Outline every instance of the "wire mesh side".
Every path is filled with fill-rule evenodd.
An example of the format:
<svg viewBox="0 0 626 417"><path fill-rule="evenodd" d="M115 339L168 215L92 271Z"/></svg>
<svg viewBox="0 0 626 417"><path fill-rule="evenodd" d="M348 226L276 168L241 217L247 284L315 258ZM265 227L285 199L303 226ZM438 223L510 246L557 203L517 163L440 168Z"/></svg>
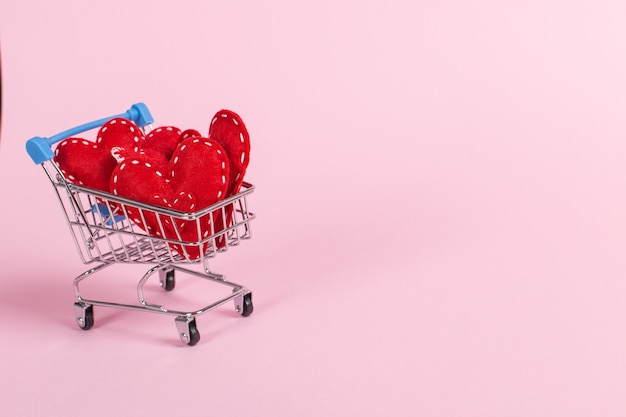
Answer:
<svg viewBox="0 0 626 417"><path fill-rule="evenodd" d="M197 263L213 257L229 248L238 244L241 240L250 238L250 222L255 216L248 211L246 197L253 189L252 185L246 183L242 192L213 206L194 213L184 213L160 207L143 204L65 182L63 178L55 178L46 170L55 188L82 260L85 264L96 261L107 262L136 263Z"/></svg>

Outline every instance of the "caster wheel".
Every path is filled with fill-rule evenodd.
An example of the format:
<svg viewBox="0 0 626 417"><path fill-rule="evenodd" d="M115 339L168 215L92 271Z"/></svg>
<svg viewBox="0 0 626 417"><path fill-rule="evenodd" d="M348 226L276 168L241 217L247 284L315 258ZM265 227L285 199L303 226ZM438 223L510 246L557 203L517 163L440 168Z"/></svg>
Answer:
<svg viewBox="0 0 626 417"><path fill-rule="evenodd" d="M74 305L76 316L76 320L79 327L84 330L88 330L92 328L94 324L93 306L80 302L76 302Z"/></svg>
<svg viewBox="0 0 626 417"><path fill-rule="evenodd" d="M197 328L195 319L182 316L177 318L175 320L179 335L182 342L190 346L194 346L199 342L200 338L200 334Z"/></svg>
<svg viewBox="0 0 626 417"><path fill-rule="evenodd" d="M253 312L252 293L247 293L242 296L237 298L235 302L235 309L241 316L246 317L250 316Z"/></svg>
<svg viewBox="0 0 626 417"><path fill-rule="evenodd" d="M172 291L175 287L175 272L172 268L168 270L163 270L159 271L159 282L161 287L166 291Z"/></svg>
<svg viewBox="0 0 626 417"><path fill-rule="evenodd" d="M200 334L198 330L196 325L195 320L189 324L189 339L187 343L187 345L192 346L196 345L199 342L200 338Z"/></svg>

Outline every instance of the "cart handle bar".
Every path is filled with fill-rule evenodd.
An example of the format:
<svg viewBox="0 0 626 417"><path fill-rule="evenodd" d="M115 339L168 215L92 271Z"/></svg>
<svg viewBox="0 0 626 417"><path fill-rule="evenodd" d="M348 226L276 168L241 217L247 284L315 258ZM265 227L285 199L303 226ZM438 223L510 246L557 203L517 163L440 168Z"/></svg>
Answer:
<svg viewBox="0 0 626 417"><path fill-rule="evenodd" d="M69 129L48 138L38 137L33 137L26 142L26 149L30 157L36 164L40 164L53 158L54 154L52 150L52 145L64 139L85 131L99 127L108 121L114 118L125 118L131 120L139 127L143 127L154 122L154 120L147 106L142 103L136 103L131 106L131 108L124 113L104 118Z"/></svg>

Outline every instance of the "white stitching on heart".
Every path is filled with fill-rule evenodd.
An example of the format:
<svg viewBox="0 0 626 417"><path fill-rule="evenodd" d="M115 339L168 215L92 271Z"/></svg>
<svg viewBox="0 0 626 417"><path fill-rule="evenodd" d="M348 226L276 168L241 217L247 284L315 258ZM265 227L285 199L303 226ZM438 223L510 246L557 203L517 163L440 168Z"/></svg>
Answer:
<svg viewBox="0 0 626 417"><path fill-rule="evenodd" d="M232 122L233 121L235 125L239 125L239 124L235 118L232 118Z"/></svg>
<svg viewBox="0 0 626 417"><path fill-rule="evenodd" d="M119 121L122 122L120 123L125 125L128 123L124 120Z"/></svg>
<svg viewBox="0 0 626 417"><path fill-rule="evenodd" d="M113 120L112 121L111 119L110 124L114 124L118 121L115 119Z"/></svg>
<svg viewBox="0 0 626 417"><path fill-rule="evenodd" d="M243 143L245 143L245 139L244 138L243 133L240 132L239 134L240 138L240 141Z"/></svg>
<svg viewBox="0 0 626 417"><path fill-rule="evenodd" d="M163 174L161 172L157 171L155 171L156 175L161 176L162 178Z"/></svg>
<svg viewBox="0 0 626 417"><path fill-rule="evenodd" d="M101 132L105 132L108 128L108 126L104 126L103 128L102 126Z"/></svg>
<svg viewBox="0 0 626 417"><path fill-rule="evenodd" d="M121 147L113 147L110 152L111 154L115 159L118 163L123 162L125 158L119 153L125 149Z"/></svg>
<svg viewBox="0 0 626 417"><path fill-rule="evenodd" d="M228 117L228 115L224 113L225 114L221 114L222 117Z"/></svg>
<svg viewBox="0 0 626 417"><path fill-rule="evenodd" d="M216 117L218 116L214 117L211 123L212 124L213 124L219 119Z"/></svg>
<svg viewBox="0 0 626 417"><path fill-rule="evenodd" d="M131 163L135 165L138 165L139 163L139 161L137 160L132 160Z"/></svg>
<svg viewBox="0 0 626 417"><path fill-rule="evenodd" d="M241 164L245 163L244 162L245 156L245 152L242 152L240 159Z"/></svg>

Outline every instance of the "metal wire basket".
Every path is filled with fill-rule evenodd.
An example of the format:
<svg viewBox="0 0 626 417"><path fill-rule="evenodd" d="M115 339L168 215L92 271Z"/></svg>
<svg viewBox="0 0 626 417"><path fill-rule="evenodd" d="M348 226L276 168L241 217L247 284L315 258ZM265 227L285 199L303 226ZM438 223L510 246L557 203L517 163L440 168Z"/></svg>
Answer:
<svg viewBox="0 0 626 417"><path fill-rule="evenodd" d="M210 271L208 260L251 237L250 222L256 217L249 211L247 197L255 190L252 184L244 182L240 192L213 205L194 212L183 212L143 203L75 184L67 179L55 161L52 146L65 138L100 126L112 118L123 117L133 121L142 129L151 128L152 118L145 104L139 103L132 106L126 113L105 118L70 129L49 138L34 137L27 142L27 151L35 163L41 165L56 193L82 262L96 265L75 278L73 286L77 301L74 305L77 323L81 329L88 330L94 325L93 306L99 306L155 312L174 316L179 336L184 343L194 346L200 339L195 318L227 302L234 301L236 311L245 318L253 312L252 292L243 286L226 280L224 276ZM183 311L148 302L142 289L154 274L158 272L159 284L166 292L174 289L176 271L232 288L228 296L212 301L204 307L190 311ZM137 287L137 304L123 304L109 301L88 299L81 295L79 284L97 272L114 264L152 264L153 265L139 280ZM202 273L188 268L184 264L202 264Z"/></svg>

